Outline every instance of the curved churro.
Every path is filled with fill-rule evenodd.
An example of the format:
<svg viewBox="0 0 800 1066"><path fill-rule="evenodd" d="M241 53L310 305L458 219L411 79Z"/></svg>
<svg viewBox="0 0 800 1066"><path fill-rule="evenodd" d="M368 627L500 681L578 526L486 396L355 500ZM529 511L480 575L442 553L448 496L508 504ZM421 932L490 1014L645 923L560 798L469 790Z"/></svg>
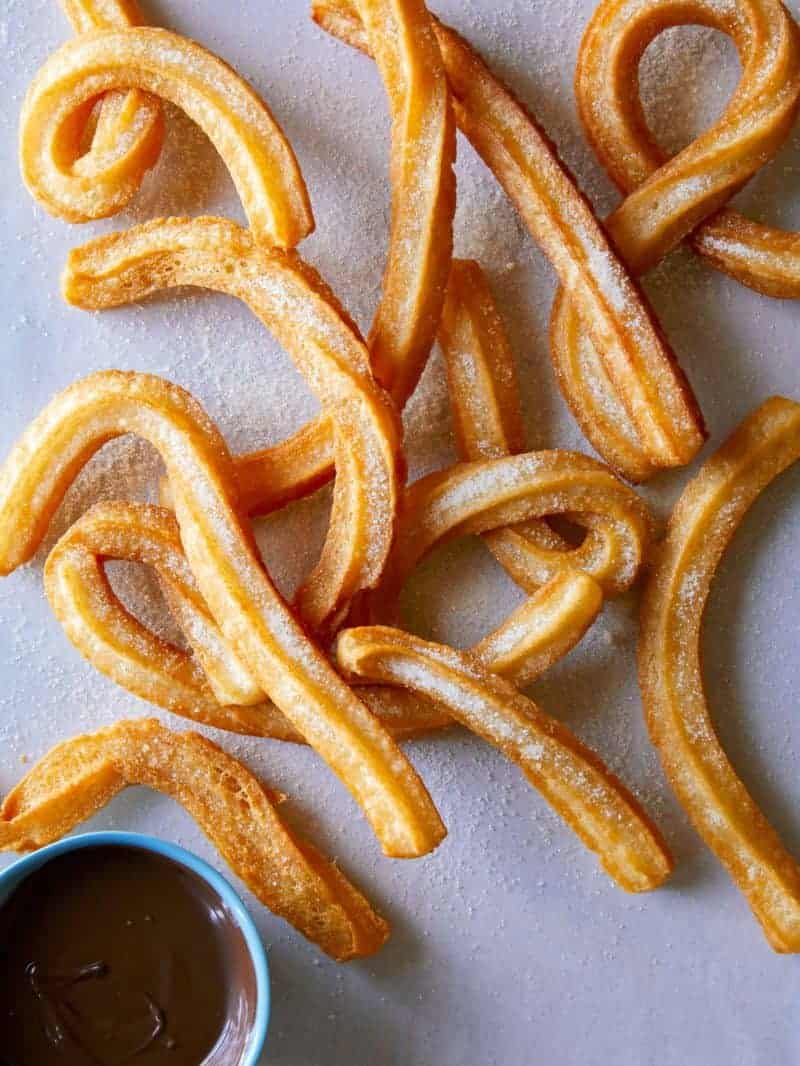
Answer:
<svg viewBox="0 0 800 1066"><path fill-rule="evenodd" d="M392 119L391 175L392 213L390 244L381 300L368 338L375 376L387 389L401 407L415 388L435 338L450 267L453 216L455 209L455 180L452 168L455 156L455 129L445 74L430 15L423 0L355 0L387 93Z"/></svg>
<svg viewBox="0 0 800 1066"><path fill-rule="evenodd" d="M77 132L75 142L86 150L61 170L58 195L65 196L73 205L75 213L71 220L83 222L115 213L127 204L137 191L145 174L158 160L163 142L164 128L161 105L158 98L136 89L125 92L108 91L92 108L84 129ZM79 34L99 29L122 28L141 24L142 19L134 3L127 0L61 0L61 4L75 32ZM94 190L90 201L86 201L85 190L90 187ZM90 212L81 214L81 208Z"/></svg>
<svg viewBox="0 0 800 1066"><path fill-rule="evenodd" d="M227 220L212 218L156 220L91 242L71 252L61 283L65 299L86 309L100 309L128 303L165 288L188 285L214 289L240 298L287 349L323 407L324 423L332 437L337 473L329 530L319 562L298 593L297 607L310 629L324 633L357 592L378 583L393 537L400 459L400 431L396 413L371 374L368 354L358 333L318 275L294 253L261 249L246 230ZM261 477L270 474L260 463Z"/></svg>
<svg viewBox="0 0 800 1066"><path fill-rule="evenodd" d="M771 295L796 296L800 293L800 236L752 222L731 209L713 213L778 150L792 127L800 97L800 69L797 28L779 0L751 0L723 5L706 0L679 5L673 0L603 0L593 15L582 41L574 84L583 126L603 165L627 197L606 223L628 267L639 273L649 268L689 232L694 248L744 284ZM638 91L638 68L645 49L663 29L688 22L703 23L731 36L743 65L740 84L720 120L672 159L667 159L647 127Z"/></svg>
<svg viewBox="0 0 800 1066"><path fill-rule="evenodd" d="M415 567L435 546L462 535L477 534L549 515L567 514L583 522L589 514L597 524L577 549L541 549L541 584L566 571L582 570L604 588L625 589L635 580L650 539L650 519L643 501L599 462L581 454L562 451L542 451L458 465L419 480L407 489L402 500L398 535L380 588L369 597L373 618L391 621L402 586Z"/></svg>
<svg viewBox="0 0 800 1066"><path fill-rule="evenodd" d="M715 570L743 515L766 486L800 456L800 403L773 397L755 411L689 483L673 511L666 535L644 593L639 658L640 684L650 733L673 789L696 828L744 894L774 949L783 952L800 952L800 867L788 852L736 774L717 739L704 694L699 647L702 616Z"/></svg>
<svg viewBox="0 0 800 1066"><path fill-rule="evenodd" d="M87 32L66 43L46 61L29 88L22 110L20 128L20 158L23 177L29 190L49 211L73 222L115 212L128 200L142 173L124 179L117 169L94 168L85 176L77 164L89 111L99 96L112 90L141 89L177 104L206 133L226 163L256 240L266 246L293 247L313 229L313 219L306 189L294 153L267 106L230 67L197 44L165 30L148 26Z"/></svg>
<svg viewBox="0 0 800 1066"><path fill-rule="evenodd" d="M183 553L178 525L172 512L152 505L114 501L95 505L67 530L48 556L45 568L45 590L52 608L73 645L99 671L139 697L184 717L229 731L301 743L305 739L265 695L252 674L220 630L209 611ZM598 612L603 597L596 583L581 573L556 576L472 650L490 669L523 685L532 680L573 647ZM193 655L163 640L135 618L115 595L102 566L109 559L130 561L154 567L171 612L192 649ZM418 698L364 686L358 695L396 738L405 738L451 724L444 714Z"/></svg>
<svg viewBox="0 0 800 1066"><path fill-rule="evenodd" d="M251 670L257 682L340 777L363 808L387 854L406 857L426 853L442 839L445 830L422 782L385 730L341 680L305 634L275 590L236 512L233 467L223 441L201 408L184 391L150 375L103 372L82 380L56 397L26 431L0 471L0 573L6 574L31 557L44 535L52 515L78 472L104 442L131 431L151 442L162 455L171 484L183 548L200 590L220 630Z"/></svg>
<svg viewBox="0 0 800 1066"><path fill-rule="evenodd" d="M531 783L537 787L587 846L598 854L603 868L627 891L646 891L659 886L671 872L671 859L658 833L636 802L593 752L583 746L564 726L548 716L510 684L489 672L472 657L385 626L344 630L337 639L336 652L339 664L356 678L407 687L442 705L457 719L519 765Z"/></svg>
<svg viewBox="0 0 800 1066"><path fill-rule="evenodd" d="M176 734L153 719L120 722L90 735L62 742L32 768L5 799L0 812L0 849L22 851L37 849L61 837L105 806L118 793L129 786L144 785L166 794L184 806L230 866L262 903L339 962L376 952L388 937L389 927L339 869L307 842L295 836L282 822L267 790L245 767L204 737L193 733Z"/></svg>
<svg viewBox="0 0 800 1066"><path fill-rule="evenodd" d="M183 717L229 731L301 743L304 738L269 699L212 618L183 552L178 525L172 511L151 505L113 501L95 504L70 527L49 554L45 567L45 589L51 606L73 645L97 670L136 695ZM119 600L106 576L103 563L111 558L153 566L171 612L192 650L193 655L163 640L134 617ZM445 715L410 694L391 694L366 688L358 694L395 737L411 736L450 724ZM524 634L527 658L512 647L504 656L510 668L529 669L528 661L543 663L558 638L545 606L535 626L526 626Z"/></svg>
<svg viewBox="0 0 800 1066"><path fill-rule="evenodd" d="M414 389L435 336L450 266L455 189L452 167L455 151L454 125L439 49L430 27L430 16L421 0L407 0L390 4L383 0L360 0L388 95L392 114L392 229L382 297L369 339L373 371L401 407ZM320 418L281 444L246 457L240 466L243 495L251 513L265 513L318 488L334 475L334 457L329 420ZM78 290L67 285L65 296L81 304ZM83 260L84 270L93 253L91 246ZM67 266L68 279L74 262Z"/></svg>
<svg viewBox="0 0 800 1066"><path fill-rule="evenodd" d="M713 215L780 146L791 128L800 94L800 64L797 29L778 0L720 4L707 0L679 4L672 0L603 0L584 35L576 76L576 90L581 116L591 142L613 177L629 195L605 224L626 265L638 274L649 268L708 216ZM638 64L649 42L665 27L689 21L707 24L733 36L745 71L738 89L720 120L674 158L667 162L647 128L638 93ZM606 359L586 331L579 306L564 289L556 296L551 329L553 358L565 397L597 449L615 466L637 481L647 474L650 461L647 444L625 397L625 385L614 378ZM750 264L740 276L746 282L759 276L758 261L764 264L762 289L776 291L776 262L763 254L768 241L764 230L726 211L719 220L713 218L696 231L694 244L732 273L741 262L746 227L755 237ZM736 246L728 255L730 235L736 234Z"/></svg>
<svg viewBox="0 0 800 1066"><path fill-rule="evenodd" d="M468 461L506 456L524 451L524 431L514 359L486 279L477 261L454 260L438 335L445 362L456 437L461 458ZM519 578L528 592L535 594L534 600L517 614L514 629L523 619L537 632L536 603L542 603L545 614L543 623L553 635L552 656L541 660L549 665L568 651L580 639L602 605L602 591L597 584L590 590L586 574L570 582L568 571L556 577L552 597L537 587L542 550L569 552L571 547L542 519L523 525L484 533L484 541L502 565L508 560L510 576ZM565 610L561 626L552 612L557 603Z"/></svg>
<svg viewBox="0 0 800 1066"><path fill-rule="evenodd" d="M464 41L453 30L436 21L434 25L451 92L456 121L515 204L533 237L545 252L578 311L581 331L593 342L608 378L602 386L634 426L636 437L626 448L612 447L580 409L573 409L585 434L608 462L632 479L643 479L660 468L687 464L704 441L703 422L687 382L661 333L645 298L617 258L601 226L537 124ZM368 51L370 46L351 0L315 0L312 15L321 26L353 45Z"/></svg>

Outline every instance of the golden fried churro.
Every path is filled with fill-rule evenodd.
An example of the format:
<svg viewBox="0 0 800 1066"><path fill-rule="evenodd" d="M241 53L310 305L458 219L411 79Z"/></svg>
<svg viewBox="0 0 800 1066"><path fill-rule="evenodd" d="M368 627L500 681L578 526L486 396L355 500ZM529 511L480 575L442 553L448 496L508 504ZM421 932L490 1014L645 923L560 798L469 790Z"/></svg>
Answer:
<svg viewBox="0 0 800 1066"><path fill-rule="evenodd" d="M135 195L145 174L158 160L163 140L164 130L161 105L158 98L133 88L127 92L108 91L91 109L84 129L76 134L76 142L84 151L61 171L61 185L74 205L76 215L70 220L82 222L116 213ZM61 0L61 4L75 32L79 34L99 29L123 28L140 24L142 20L135 4L121 0ZM89 203L83 194L90 185L95 191ZM89 212L80 215L81 206Z"/></svg>
<svg viewBox="0 0 800 1066"><path fill-rule="evenodd" d="M624 262L636 273L644 272L704 220L713 215L780 146L792 126L800 90L797 29L778 0L723 4L705 0L678 5L671 0L602 0L584 36L576 76L576 91L584 126L604 165L628 196L605 224ZM738 47L744 71L741 83L720 121L668 162L648 130L638 94L638 65L646 46L664 27L685 22L699 22L729 33ZM565 287L556 297L551 328L553 358L564 395L595 446L612 464L637 481L648 475L648 445L604 356L581 322L581 311ZM727 210L695 231L694 243L723 267L759 289L792 296L792 281L782 293L775 277L781 261L772 259L772 246L787 254L786 236L771 245L768 232ZM742 270L747 232L753 237L753 252Z"/></svg>
<svg viewBox="0 0 800 1066"><path fill-rule="evenodd" d="M398 535L380 588L369 597L372 617L377 621L394 620L397 597L410 573L435 546L462 535L475 534L549 515L568 514L583 522L586 514L595 516L596 527L590 529L581 545L568 551L542 548L539 585L567 571L582 570L610 592L628 588L638 573L650 539L650 517L642 500L599 462L581 454L562 451L542 451L458 465L419 480L406 490L402 502Z"/></svg>
<svg viewBox="0 0 800 1066"><path fill-rule="evenodd" d="M524 523L527 530L531 519L563 513L587 527L588 533L579 548L569 548L560 538L552 545L530 544L529 553L519 563L519 577L529 580L529 600L470 650L473 656L490 670L523 684L531 681L571 649L598 615L605 589L613 593L628 588L638 575L651 539L651 522L646 508L638 496L596 460L569 452L543 451L460 465L430 475L407 488L402 498L398 534L380 587L359 603L352 621L397 622L399 593L415 567L435 547L461 535L480 534ZM506 567L516 581L518 574Z"/></svg>
<svg viewBox="0 0 800 1066"><path fill-rule="evenodd" d="M335 647L340 665L357 678L407 687L445 707L454 717L517 763L531 783L542 793L587 846L598 854L603 868L627 891L647 891L660 885L671 872L671 860L658 832L636 802L593 752L583 746L565 727L550 717L508 683L488 671L473 657L388 627L367 627L342 631Z"/></svg>
<svg viewBox="0 0 800 1066"><path fill-rule="evenodd" d="M593 579L579 571L572 573L568 571L552 578L509 615L506 620L470 649L472 654L494 672L513 681L518 686L527 685L565 655L579 642L602 608L603 598L602 589Z"/></svg>
<svg viewBox="0 0 800 1066"><path fill-rule="evenodd" d="M688 463L704 441L704 426L689 386L659 330L646 299L618 260L601 227L553 149L533 119L455 31L435 21L436 34L448 78L457 123L514 202L530 232L550 260L579 315L579 332L596 351L606 376L601 383L604 397L609 393L609 406L619 407L633 428L633 437L622 446L601 433L581 408L583 397L568 391L567 396L585 434L608 462L632 479L643 479L658 469ZM358 48L370 49L352 0L315 0L312 13L318 24ZM565 338L554 335L555 350ZM555 363L564 388L559 359Z"/></svg>
<svg viewBox="0 0 800 1066"><path fill-rule="evenodd" d="M240 298L280 340L310 384L324 411L324 422L332 436L337 475L329 530L319 562L298 593L297 606L302 617L312 630L324 633L358 591L377 584L393 538L401 437L395 411L371 374L368 354L355 328L319 276L294 253L261 249L246 230L227 220L212 218L157 220L92 241L71 253L62 281L65 300L85 308L98 309L128 303L165 288L188 285L214 289ZM261 462L261 475L270 474Z"/></svg>
<svg viewBox="0 0 800 1066"><path fill-rule="evenodd" d="M150 505L113 501L95 505L67 530L48 556L45 568L45 587L49 602L73 645L99 671L138 696L182 716L229 731L302 743L304 738L266 696L210 614L182 550L179 528L172 511ZM583 573L554 577L472 650L490 669L523 685L531 681L571 649L594 618L603 600L599 586ZM193 656L157 636L130 613L116 596L105 574L102 563L110 559L135 562L154 567L170 610L192 648ZM395 737L413 736L452 724L442 711L413 695L363 687L358 694Z"/></svg>
<svg viewBox="0 0 800 1066"><path fill-rule="evenodd" d="M166 794L186 808L235 873L266 906L339 962L376 952L387 939L390 928L337 867L284 825L265 787L244 766L198 733L173 733L154 719L120 722L111 727L61 743L32 768L5 799L0 812L0 849L30 851L57 840L106 805L118 793L129 786L144 785Z"/></svg>
<svg viewBox="0 0 800 1066"><path fill-rule="evenodd" d="M151 505L113 501L95 504L70 527L49 554L45 567L45 589L52 608L75 648L103 674L141 698L187 718L228 731L303 743L303 737L269 699L212 618L183 552L178 525L172 511ZM170 610L192 649L192 655L157 636L129 612L116 595L104 571L104 562L112 558L153 566ZM438 728L449 721L440 711L409 694L393 693L390 700L383 691L364 688L359 695L395 737L404 737ZM534 626L527 625L523 636L531 659L542 661L558 637L548 632L547 611L542 611ZM505 656L511 670L523 657L512 648Z"/></svg>
<svg viewBox="0 0 800 1066"><path fill-rule="evenodd" d="M383 0L362 0L363 12L388 94L392 116L392 229L382 297L369 339L373 370L401 407L414 389L435 336L450 266L455 189L452 167L455 151L454 126L439 49L430 27L430 16L421 0L407 0L390 4ZM330 422L320 418L278 446L247 456L240 466L245 504L252 499L251 513L265 513L318 488L334 475L334 459ZM77 288L65 296L80 304ZM93 248L88 249L84 262L95 254Z"/></svg>
<svg viewBox="0 0 800 1066"><path fill-rule="evenodd" d="M670 783L698 832L720 860L747 899L774 949L783 952L800 952L800 867L788 852L736 774L717 739L704 694L699 647L702 616L715 570L741 519L764 488L800 456L800 403L773 397L753 412L689 484L675 507L644 592L639 657L639 676L648 725Z"/></svg>
<svg viewBox="0 0 800 1066"><path fill-rule="evenodd" d="M505 456L524 451L524 432L514 360L486 278L477 262L454 259L439 334L446 369L457 442L461 458L468 461ZM517 679L527 681L562 656L580 640L602 606L602 589L586 575L564 571L539 590L538 575L542 549L567 552L571 549L544 520L534 520L526 525L494 530L483 535L485 541L502 566L507 559L510 576L523 578L522 585L534 597L509 620L508 629L487 639L497 638L505 649L511 632L548 635L527 661L526 672ZM541 624L537 619L537 610L542 609ZM561 620L554 611L563 610Z"/></svg>
<svg viewBox="0 0 800 1066"><path fill-rule="evenodd" d="M455 207L455 180L452 167L455 156L455 130L444 68L425 0L355 0L387 93L392 119L391 175L392 213L390 242L382 296L368 339L375 375L401 407L415 388L435 338L450 267L452 244L452 223Z"/></svg>
<svg viewBox="0 0 800 1066"><path fill-rule="evenodd" d="M297 740L298 734L272 705L261 706L265 697L240 659L222 635L203 600L182 549L179 528L172 512L148 505L114 501L95 505L71 526L49 554L45 568L45 588L50 604L73 644L100 671L144 699L195 720L235 732ZM108 559L136 562L154 567L171 611L193 649L194 657L159 638L128 612L113 591L102 565Z"/></svg>
<svg viewBox="0 0 800 1066"><path fill-rule="evenodd" d="M694 248L744 284L771 295L796 297L800 292L800 236L752 222L731 209L713 213L778 150L792 127L800 97L800 69L797 28L779 0L749 0L721 5L710 0L697 0L678 6L671 0L602 0L586 29L580 49L575 85L580 115L588 137L608 173L627 196L606 224L628 266L638 273L651 266L690 232ZM666 27L690 22L708 25L732 37L742 65L742 80L724 113L713 126L672 159L667 159L648 129L639 96L638 68L646 47Z"/></svg>
<svg viewBox="0 0 800 1066"><path fill-rule="evenodd" d="M309 640L275 590L236 511L234 471L223 440L198 404L184 391L150 375L103 372L77 383L55 398L22 436L0 472L0 573L7 574L32 556L70 482L102 444L123 433L135 432L155 446L164 461L171 484L183 548L202 595L221 631L251 670L256 681L339 776L361 804L387 854L406 857L426 853L442 839L445 830L422 782L390 737Z"/></svg>
<svg viewBox="0 0 800 1066"><path fill-rule="evenodd" d="M170 101L186 112L208 136L228 167L256 240L268 246L292 247L313 229L313 220L305 185L292 149L265 103L229 66L195 43L160 28L137 27L86 32L63 45L42 67L29 88L22 110L20 129L20 158L23 177L31 193L51 212L73 222L112 213L127 203L141 177L141 170L126 173L125 158L113 167L91 167L86 175L75 162L81 153L87 120L97 97L112 90L140 89Z"/></svg>

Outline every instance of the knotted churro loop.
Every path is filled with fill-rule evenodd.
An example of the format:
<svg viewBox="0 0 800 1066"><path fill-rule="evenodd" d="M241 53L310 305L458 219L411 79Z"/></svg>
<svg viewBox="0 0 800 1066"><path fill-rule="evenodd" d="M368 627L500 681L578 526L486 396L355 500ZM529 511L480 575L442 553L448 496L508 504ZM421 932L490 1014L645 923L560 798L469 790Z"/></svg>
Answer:
<svg viewBox="0 0 800 1066"><path fill-rule="evenodd" d="M800 403L773 397L754 412L690 482L676 505L643 597L639 654L640 684L650 733L673 789L699 833L721 861L745 896L774 949L783 952L800 952L800 866L789 853L736 774L717 739L704 694L699 647L702 616L716 568L741 519L766 485L800 457Z"/></svg>
<svg viewBox="0 0 800 1066"><path fill-rule="evenodd" d="M425 556L437 546L465 534L485 535L512 527L531 528L531 520L560 514L587 525L588 531L583 543L575 549L553 534L551 543L528 542L524 533L517 535L526 542L525 555L518 558L518 570L507 564L513 552L500 560L513 578L525 577L529 599L471 649L471 655L488 669L521 685L533 680L574 647L600 612L605 588L616 592L629 587L639 573L651 539L651 519L641 499L598 462L574 452L542 451L458 465L426 477L406 489L401 501L398 535L380 587L354 606L353 621L397 622L399 595L406 580Z"/></svg>
<svg viewBox="0 0 800 1066"><path fill-rule="evenodd" d="M172 511L151 505L113 501L95 504L70 527L49 554L45 567L45 590L51 606L73 645L98 671L141 698L187 718L228 731L303 743L303 736L269 699L213 619L183 552L178 524ZM117 597L105 573L104 563L113 558L153 567L171 613L192 649L191 654L159 637L131 614ZM365 688L358 694L395 737L415 735L450 723L440 711L412 695ZM528 645L540 638L531 656L546 654L547 616L543 610L533 626L524 626ZM505 661L513 663L514 651L501 650Z"/></svg>
<svg viewBox="0 0 800 1066"><path fill-rule="evenodd" d="M135 432L155 446L164 461L172 489L182 545L201 594L225 638L247 664L257 682L340 777L360 803L388 855L413 856L429 851L446 832L421 781L391 738L309 640L273 586L236 511L235 472L223 440L198 404L184 391L150 375L103 372L78 382L55 398L22 436L0 472L0 573L7 574L32 556L69 484L101 444L124 433Z"/></svg>
<svg viewBox="0 0 800 1066"><path fill-rule="evenodd" d="M671 860L661 837L635 800L594 753L581 744L565 727L542 712L531 700L521 695L513 686L485 669L474 657L388 627L366 627L342 631L335 647L340 665L358 679L406 687L440 704L455 718L518 764L534 787L538 788L588 848L596 852L604 869L627 891L646 891L659 886L671 872Z"/></svg>
<svg viewBox="0 0 800 1066"><path fill-rule="evenodd" d="M74 144L79 144L82 154L61 168L57 196L60 202L68 200L70 208L70 221L83 222L117 213L135 195L145 174L158 161L165 131L159 98L135 89L125 92L109 91L90 110L84 129L76 131ZM136 5L128 0L60 0L75 33L80 34L99 29L118 29L138 25L143 21Z"/></svg>
<svg viewBox="0 0 800 1066"><path fill-rule="evenodd" d="M239 194L255 240L267 246L293 247L314 228L307 190L291 147L265 103L229 66L197 44L160 28L127 26L85 32L62 46L42 67L29 88L22 110L20 129L20 158L23 177L32 195L51 212L76 223L116 212L126 204L137 188L145 169L155 160L140 148L131 159L132 144L141 143L153 104L140 94L111 105L124 113L129 135L126 139L117 120L97 121L101 137L84 167L81 158L88 120L98 98L107 92L137 89L166 99L182 109L206 133L225 162ZM107 159L99 146L108 142Z"/></svg>
<svg viewBox="0 0 800 1066"><path fill-rule="evenodd" d="M324 423L332 439L337 474L329 529L320 560L298 593L297 606L302 617L313 631L325 633L347 607L354 594L377 583L393 538L400 457L400 431L395 411L371 375L368 353L357 331L319 276L294 253L260 248L247 231L227 220L212 218L156 220L91 242L71 252L62 281L65 300L91 310L127 304L166 288L189 285L213 289L240 298L280 340L310 384L323 410ZM262 478L270 474L261 466Z"/></svg>
<svg viewBox="0 0 800 1066"><path fill-rule="evenodd" d="M245 767L200 734L170 732L154 719L122 722L105 729L61 743L32 768L4 800L0 814L0 848L26 852L53 842L102 809L117 793L132 785L148 786L178 801L192 816L229 865L261 902L334 958L341 961L375 952L386 941L390 928L335 864L328 861L310 843L295 836L282 821L268 791Z"/></svg>
<svg viewBox="0 0 800 1066"><path fill-rule="evenodd" d="M720 4L710 0L603 0L588 26L581 47L575 83L581 117L588 136L607 171L628 196L605 224L625 264L636 274L644 273L693 230L692 245L723 269L756 288L779 295L796 295L799 261L790 266L785 289L777 279L790 254L791 238L750 222L731 211L716 213L777 150L790 132L800 98L800 53L797 29L779 0L750 0ZM647 45L663 28L688 22L705 24L730 34L738 50L744 71L738 88L719 121L671 160L666 159L648 129L638 92L638 65ZM639 481L649 473L653 459L646 435L627 399L628 385L616 378L606 358L580 321L582 312L565 286L556 298L551 332L554 363L564 394L587 436L598 450L628 476Z"/></svg>
<svg viewBox="0 0 800 1066"><path fill-rule="evenodd" d="M566 392L584 432L607 461L630 478L643 479L660 468L685 464L694 456L704 440L703 423L690 388L660 330L644 295L630 278L590 208L535 121L454 30L433 21L450 88L456 121L517 207L527 227L552 264L579 315L580 334L589 338L608 377L604 390L635 428L637 446L611 447L612 442L597 432L580 407L586 397ZM350 44L368 52L371 46L352 0L314 0L313 16L320 25ZM555 361L562 387L560 360Z"/></svg>
<svg viewBox="0 0 800 1066"><path fill-rule="evenodd" d="M750 0L722 5L711 0L694 0L688 5L669 0L602 0L582 39L575 82L577 100L583 125L597 155L626 198L606 223L629 268L644 272L690 232L693 247L721 269L758 291L781 296L797 296L800 273L800 237L753 222L731 209L712 214L777 151L786 138L796 114L800 92L797 27L779 0ZM739 86L720 120L674 158L668 160L647 126L638 90L638 68L645 49L663 29L688 22L699 23L729 34L737 49L743 70Z"/></svg>

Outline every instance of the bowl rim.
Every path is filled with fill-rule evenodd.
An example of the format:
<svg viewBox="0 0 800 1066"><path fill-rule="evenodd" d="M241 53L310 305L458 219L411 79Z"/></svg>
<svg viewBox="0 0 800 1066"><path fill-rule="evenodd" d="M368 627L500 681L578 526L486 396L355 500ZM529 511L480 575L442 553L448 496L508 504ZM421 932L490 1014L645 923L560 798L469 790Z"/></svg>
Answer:
<svg viewBox="0 0 800 1066"><path fill-rule="evenodd" d="M266 949L254 921L239 894L226 877L198 856L179 845L148 834L130 831L103 830L68 836L21 857L0 871L0 889L10 881L20 881L63 853L94 846L117 846L137 847L160 855L189 869L212 887L230 910L244 937L255 972L256 984L256 1006L251 1035L239 1066L258 1066L267 1036L271 1009L270 975ZM4 906L8 899L2 899L0 907Z"/></svg>

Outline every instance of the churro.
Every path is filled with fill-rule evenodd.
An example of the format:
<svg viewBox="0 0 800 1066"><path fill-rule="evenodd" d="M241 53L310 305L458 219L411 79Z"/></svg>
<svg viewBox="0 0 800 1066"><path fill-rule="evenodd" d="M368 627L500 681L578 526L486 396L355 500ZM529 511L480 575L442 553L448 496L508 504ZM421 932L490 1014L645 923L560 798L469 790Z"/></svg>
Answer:
<svg viewBox="0 0 800 1066"><path fill-rule="evenodd" d="M97 670L137 696L181 716L228 731L300 743L305 738L271 702L211 616L183 552L178 524L171 510L146 504L111 501L94 505L67 530L49 554L44 568L45 590L51 606L72 644ZM153 567L170 611L191 649L190 653L161 638L140 622L120 601L105 574L104 565L109 559L133 562ZM413 736L449 724L448 716L414 696L364 687L358 694L395 737ZM534 626L526 625L524 635L527 657L513 647L503 652L510 669L530 669L529 663L543 663L558 637L545 609Z"/></svg>
<svg viewBox="0 0 800 1066"><path fill-rule="evenodd" d="M644 272L688 234L693 247L716 266L755 290L776 296L795 297L800 293L800 238L795 234L754 222L731 209L718 210L784 143L794 122L800 97L800 58L797 27L779 0L759 0L721 5L710 0L694 0L678 10L670 0L602 0L582 38L575 80L576 97L584 129L602 164L627 198L605 223L628 267L637 273ZM668 159L648 129L639 96L638 68L646 47L665 27L690 22L708 25L730 36L738 51L742 69L741 80L723 115L704 133L672 159Z"/></svg>
<svg viewBox="0 0 800 1066"><path fill-rule="evenodd" d="M639 653L639 677L648 726L670 782L695 827L744 894L774 949L783 952L800 952L800 870L730 764L716 736L704 693L699 647L702 616L716 568L739 523L764 488L800 456L800 403L773 397L749 416L685 489L672 514L643 596Z"/></svg>
<svg viewBox="0 0 800 1066"><path fill-rule="evenodd" d="M445 363L457 445L461 458L466 461L497 458L525 451L525 438L514 359L487 281L477 261L454 260L439 332L439 338ZM541 586L538 579L542 550L569 552L570 546L543 520L535 519L524 525L492 530L483 535L484 542L507 571L531 594L531 600L509 620L509 628L495 635L500 642L498 647L506 647L509 632L549 632L551 641L548 651L540 644L539 653L529 658L523 679L527 681L562 656L579 641L602 607L603 590L586 575L566 570ZM541 626L537 618L537 610L542 609ZM564 611L560 620L556 611Z"/></svg>
<svg viewBox="0 0 800 1066"><path fill-rule="evenodd" d="M581 398L571 391L566 394L586 436L609 463L631 479L642 480L661 468L686 464L704 442L704 427L691 390L659 329L645 297L626 272L587 203L535 121L456 32L435 20L434 25L450 88L457 124L474 146L516 206L528 228L549 259L579 313L580 331L595 346L607 377L602 381L603 395L610 394L610 403L627 414L636 435L621 448L605 438L581 409ZM312 9L316 22L348 43L368 52L371 47L352 0L316 0ZM561 338L554 336L554 357Z"/></svg>
<svg viewBox="0 0 800 1066"><path fill-rule="evenodd" d="M637 275L645 271L695 229L693 244L720 266L756 287L780 295L792 295L791 270L787 289L781 291L776 279L780 263L765 252L773 247L767 231L726 210L719 219L713 215L776 152L792 128L800 92L800 54L797 29L779 0L719 4L711 0L694 0L678 7L670 0L602 0L583 37L575 82L579 108L585 129L600 158L627 196L605 225L625 264ZM722 118L671 160L667 160L648 130L638 94L638 65L646 46L665 26L696 21L731 34L742 60L743 77ZM647 472L647 446L641 429L618 387L605 356L585 329L582 313L566 283L555 300L551 330L553 358L565 397L598 451L629 476L639 480ZM742 254L747 230L754 236L752 255ZM774 244L786 254L786 238Z"/></svg>
<svg viewBox="0 0 800 1066"><path fill-rule="evenodd" d="M145 174L158 161L164 137L164 126L160 99L136 88L125 92L109 91L92 107L83 130L78 130L74 143L84 149L72 163L61 168L55 197L69 199L72 212L71 221L84 222L116 213L135 195ZM61 0L61 5L75 32L81 34L100 29L123 28L140 24L142 20L136 5L129 0ZM90 198L85 196L85 190L91 187L94 193Z"/></svg>
<svg viewBox="0 0 800 1066"><path fill-rule="evenodd" d="M61 283L67 301L90 310L125 304L166 288L189 285L219 290L242 300L287 349L321 404L337 472L329 530L319 561L298 592L297 605L301 617L313 631L323 633L345 611L354 594L378 583L393 537L400 464L400 432L396 412L372 376L368 353L356 329L319 276L294 253L260 248L248 231L229 221L216 218L173 218L153 221L91 242L71 252ZM263 462L258 465L266 487L269 471ZM296 453L301 461L308 459L302 449ZM312 449L311 468L315 469L316 454Z"/></svg>
<svg viewBox="0 0 800 1066"><path fill-rule="evenodd" d="M77 222L118 211L130 198L141 178L141 168L125 173L125 155L117 167L90 167L85 175L78 164L89 114L99 96L113 90L140 89L178 105L208 136L226 164L239 195L255 239L266 246L293 247L314 228L307 191L293 151L264 101L226 64L195 43L163 29L137 26L84 33L66 43L44 63L30 86L22 108L19 143L22 174L30 193L52 213Z"/></svg>
<svg viewBox="0 0 800 1066"><path fill-rule="evenodd" d="M0 814L0 849L29 851L55 841L100 810L124 788L136 785L151 787L177 800L192 816L229 865L261 902L339 962L378 951L389 935L389 927L339 869L283 824L269 791L244 766L198 733L173 733L154 719L121 722L95 733L62 742L33 767L4 800Z"/></svg>
<svg viewBox="0 0 800 1066"><path fill-rule="evenodd" d="M513 686L484 668L474 657L388 627L367 627L342 631L335 646L339 664L358 679L406 687L442 705L457 720L495 746L519 766L587 846L598 854L603 868L627 891L647 891L660 885L671 872L671 859L658 833L640 807L594 753L581 744L565 727L545 714Z"/></svg>
<svg viewBox="0 0 800 1066"><path fill-rule="evenodd" d="M0 470L0 573L7 574L32 556L69 484L99 446L116 436L133 431L154 445L164 461L171 486L183 548L205 602L223 634L252 671L259 685L342 779L363 808L387 854L401 856L424 854L442 840L445 830L422 782L386 731L333 670L278 596L236 511L234 470L223 440L198 404L184 391L150 375L104 371L77 383L56 397L29 427Z"/></svg>
<svg viewBox="0 0 800 1066"><path fill-rule="evenodd" d="M455 209L455 180L452 167L455 156L455 129L445 73L431 18L423 0L356 0L371 52L375 58L387 92L392 120L391 174L392 214L389 251L381 299L368 338L374 374L401 407L415 388L435 338L450 267L452 244L452 222Z"/></svg>

